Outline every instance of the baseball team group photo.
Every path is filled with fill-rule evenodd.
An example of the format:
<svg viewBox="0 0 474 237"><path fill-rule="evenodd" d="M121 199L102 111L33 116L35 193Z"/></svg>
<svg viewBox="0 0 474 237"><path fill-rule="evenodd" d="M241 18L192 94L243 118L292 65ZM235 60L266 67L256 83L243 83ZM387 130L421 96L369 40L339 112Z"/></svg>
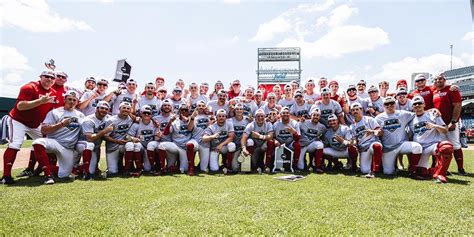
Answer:
<svg viewBox="0 0 474 237"><path fill-rule="evenodd" d="M95 18L98 12L124 11L128 6L150 16L148 5L173 18L180 15L194 18L194 24L207 31L205 14L188 12L192 7L184 3L153 2L132 4L128 2L80 3L20 2L6 1L1 8L26 13L23 22L8 14L4 28L7 46L2 45L2 75L0 89L0 151L2 158L0 194L1 204L0 235L320 235L440 235L473 235L473 202L474 132L474 63L472 49L474 35L471 30L462 37L450 35L438 40L444 47L423 46L418 36L410 37L418 49L400 43L400 36L420 27L441 22L458 22L452 33L468 31L473 22L471 12L441 17L399 29L379 17L385 29L359 25L371 9L390 6L410 12L424 4L345 2L327 0L313 3L277 3L269 16L281 12L279 16L258 26L257 34L248 40L236 35L226 40L218 32L212 40L200 42L203 32L190 28L188 34L196 36L195 41L185 46L179 32L170 29L177 26L159 15L157 46L146 38L130 38L127 42L142 42L116 52L111 52L115 47L98 38L113 34L102 28L110 23ZM255 2L225 1L221 3L188 3L203 11L211 10L208 17L232 22L233 17L219 15L219 11L234 15L249 11L253 18L271 5ZM57 45L69 45L85 35L95 35L96 43L77 43L77 49L68 47L74 56L59 49L34 49L22 35L40 42L53 34L58 36ZM382 64L360 55L371 55L390 47L380 59L418 50L437 54ZM459 0L453 5L439 1L428 7L453 13L473 5ZM81 17L67 7L90 10L88 23L67 18ZM278 44L271 43L279 35L292 32L300 39L289 38ZM134 18L130 32L154 32L134 24L141 21ZM39 14L34 31L26 25L32 13ZM95 48L99 44L105 55L85 56ZM174 49L164 46L171 43L164 32L176 40ZM316 42L304 41L327 30ZM372 45L363 39L365 33L371 38ZM68 12L71 16L60 16L56 11ZM420 19L408 13L408 18Z"/></svg>

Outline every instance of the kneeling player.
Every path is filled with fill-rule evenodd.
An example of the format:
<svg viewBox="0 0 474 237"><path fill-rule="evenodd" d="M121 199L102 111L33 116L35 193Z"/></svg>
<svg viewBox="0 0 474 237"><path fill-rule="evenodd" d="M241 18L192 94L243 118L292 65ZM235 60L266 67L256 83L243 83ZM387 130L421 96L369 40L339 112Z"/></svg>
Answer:
<svg viewBox="0 0 474 237"><path fill-rule="evenodd" d="M280 114L282 118L273 125L275 137L274 142L274 147L279 147L285 143L285 146L294 151L293 164L292 164L293 169L297 169L296 165L298 162L301 152L300 136L300 132L298 124L295 120L290 119L290 110L286 107L281 110ZM270 173L270 169L273 165L273 160L269 163L266 162L265 167L266 165L265 171Z"/></svg>
<svg viewBox="0 0 474 237"><path fill-rule="evenodd" d="M241 139L245 129L249 123L250 119L249 117L244 115L244 106L240 103L235 106L234 110L235 116L230 119L234 129L234 134L235 134L233 142L236 144L236 150L234 153L234 157L232 158L231 165L229 168L231 168L233 172L236 172L240 170L240 164L238 161L238 156L239 158L241 151L242 153L241 144ZM250 115L253 116L253 113Z"/></svg>
<svg viewBox="0 0 474 237"><path fill-rule="evenodd" d="M311 113L311 120L305 120L299 123L299 127L301 134L301 153L298 164L298 169L304 169L305 165L305 157L307 152L314 156L314 171L318 173L323 173L322 167L323 159L323 151L324 145L321 139L327 129L323 124L319 122L320 117L321 113L319 109L314 109Z"/></svg>
<svg viewBox="0 0 474 237"><path fill-rule="evenodd" d="M355 123L350 126L354 138L356 139L358 151L360 152L360 169L362 173L367 174L366 177L369 178L374 178L375 173L379 172L382 161L382 145L379 138L383 133L379 125L374 118L367 116L363 116L363 108L361 104L356 102L356 103L351 104L350 109L351 109L351 113L354 117Z"/></svg>
<svg viewBox="0 0 474 237"><path fill-rule="evenodd" d="M357 149L352 142L353 141L350 129L347 126L339 124L337 115L331 114L333 115L328 116L328 123L329 127L324 136L325 140L329 147L324 148L323 151L329 161L334 163L340 167L343 165L336 159L341 158L348 158L348 163L350 164L350 168L355 172L357 169L357 158L358 154Z"/></svg>

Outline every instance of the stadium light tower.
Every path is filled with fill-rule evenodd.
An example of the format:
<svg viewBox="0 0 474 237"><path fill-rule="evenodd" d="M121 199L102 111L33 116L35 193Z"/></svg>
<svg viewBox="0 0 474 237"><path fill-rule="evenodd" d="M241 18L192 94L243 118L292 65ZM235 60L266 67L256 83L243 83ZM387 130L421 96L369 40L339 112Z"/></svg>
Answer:
<svg viewBox="0 0 474 237"><path fill-rule="evenodd" d="M450 70L452 70L453 69L452 62L453 49L453 45L451 43L450 48Z"/></svg>

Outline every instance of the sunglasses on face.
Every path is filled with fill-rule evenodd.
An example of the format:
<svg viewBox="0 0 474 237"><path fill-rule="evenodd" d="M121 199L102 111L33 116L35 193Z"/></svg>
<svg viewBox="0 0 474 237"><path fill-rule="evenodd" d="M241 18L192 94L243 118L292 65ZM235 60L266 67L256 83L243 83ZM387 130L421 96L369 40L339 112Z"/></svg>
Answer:
<svg viewBox="0 0 474 237"><path fill-rule="evenodd" d="M420 102L416 102L418 103L414 103L413 106L419 106L423 104Z"/></svg>
<svg viewBox="0 0 474 237"><path fill-rule="evenodd" d="M414 82L417 83L425 81L425 79L420 80Z"/></svg>
<svg viewBox="0 0 474 237"><path fill-rule="evenodd" d="M183 92L181 91L173 91L173 93L181 94Z"/></svg>
<svg viewBox="0 0 474 237"><path fill-rule="evenodd" d="M53 80L56 78L54 77L45 75L42 77Z"/></svg>
<svg viewBox="0 0 474 237"><path fill-rule="evenodd" d="M149 112L142 112L143 115L151 115L151 113Z"/></svg>
<svg viewBox="0 0 474 237"><path fill-rule="evenodd" d="M109 86L107 84L99 83L96 85L101 86L107 86L105 87Z"/></svg>
<svg viewBox="0 0 474 237"><path fill-rule="evenodd" d="M384 103L384 106L392 106L396 103L395 102L392 102L388 103Z"/></svg>
<svg viewBox="0 0 474 237"><path fill-rule="evenodd" d="M240 84L233 84L233 86L240 86Z"/></svg>
<svg viewBox="0 0 474 237"><path fill-rule="evenodd" d="M347 92L355 92L357 90L355 89L351 89L347 90Z"/></svg>

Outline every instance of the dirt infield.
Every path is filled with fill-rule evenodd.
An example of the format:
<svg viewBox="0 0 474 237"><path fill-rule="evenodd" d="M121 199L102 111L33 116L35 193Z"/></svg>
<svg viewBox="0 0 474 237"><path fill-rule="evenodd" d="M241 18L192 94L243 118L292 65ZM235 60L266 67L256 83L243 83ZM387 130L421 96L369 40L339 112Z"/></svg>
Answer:
<svg viewBox="0 0 474 237"><path fill-rule="evenodd" d="M29 156L30 152L30 148L23 148L17 153L17 157L14 163L13 168L14 169L20 168L24 168L28 166ZM3 169L3 155L5 151L5 149L0 149L0 161L1 159L0 171L4 170ZM469 147L464 149L465 150L474 150L474 144L470 144ZM105 147L101 149L101 157L105 157Z"/></svg>

